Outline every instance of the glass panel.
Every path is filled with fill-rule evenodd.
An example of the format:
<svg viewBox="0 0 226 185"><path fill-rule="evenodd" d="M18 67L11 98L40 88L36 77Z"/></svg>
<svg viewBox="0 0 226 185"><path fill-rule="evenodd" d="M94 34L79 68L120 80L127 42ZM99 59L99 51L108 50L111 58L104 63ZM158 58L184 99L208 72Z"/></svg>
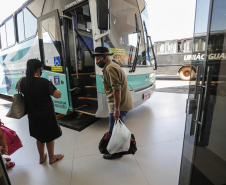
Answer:
<svg viewBox="0 0 226 185"><path fill-rule="evenodd" d="M21 12L17 14L17 22L18 34L19 42L23 41L24 39L25 41L24 28L24 24L23 15L23 11L21 11Z"/></svg>
<svg viewBox="0 0 226 185"><path fill-rule="evenodd" d="M12 17L11 19L9 19L6 23L6 31L7 35L6 33L7 37L7 40L8 46L13 46L11 45L15 44L15 37L14 26L14 22Z"/></svg>
<svg viewBox="0 0 226 185"><path fill-rule="evenodd" d="M37 20L25 7L24 12L24 16L25 32L25 37L27 38L31 37L35 35L37 31Z"/></svg>
<svg viewBox="0 0 226 185"><path fill-rule="evenodd" d="M85 6L80 7L76 9L77 17L77 28L80 30L82 30L90 32L92 31L91 22L90 12L89 9L89 5L85 5Z"/></svg>
<svg viewBox="0 0 226 185"><path fill-rule="evenodd" d="M111 21L110 27L111 29L110 36L104 38L105 46L109 48L111 52L114 52L113 59L119 62L120 64L125 65L131 64L134 60L136 49L138 49L138 58L137 65L146 65L146 57L143 31L143 27L137 2L136 0L132 0L128 1L124 0L116 0L110 1L111 13Z"/></svg>
<svg viewBox="0 0 226 185"><path fill-rule="evenodd" d="M210 0L197 0L196 8L195 29L195 34L202 33L206 33L207 31L207 26L209 11L209 6Z"/></svg>
<svg viewBox="0 0 226 185"><path fill-rule="evenodd" d="M149 19L150 21L148 14L147 7L144 6L144 8L141 13L141 16L143 21L144 37L146 45L146 64L145 62L142 64L146 65L145 64L147 65L151 65L151 59L152 61L151 57L153 57L152 54L152 50L149 38L147 37L151 35L150 34L147 30L147 27L150 28L150 24L148 23L150 23Z"/></svg>
<svg viewBox="0 0 226 185"><path fill-rule="evenodd" d="M213 3L212 18L211 23L209 40L207 53L208 57L206 64L206 69L205 73L204 80L206 86L205 97L204 101L202 103L202 124L199 130L195 152L194 161L194 169L191 178L191 184L194 185L202 184L209 185L221 185L226 184L226 122L225 123L226 117L225 111L226 107L226 77L225 79L226 73L226 43L225 38L226 34L225 13L226 6L226 2L221 0L214 0Z"/></svg>
<svg viewBox="0 0 226 185"><path fill-rule="evenodd" d="M2 49L5 49L7 47L6 34L5 27L6 29L5 24L0 28L1 38L1 43Z"/></svg>
<svg viewBox="0 0 226 185"><path fill-rule="evenodd" d="M156 56L155 58L154 50L151 39L150 35L148 40L149 44L150 47L149 48L149 53L150 61L151 65L153 65L155 70L156 68L157 70Z"/></svg>
<svg viewBox="0 0 226 185"><path fill-rule="evenodd" d="M194 120L200 121L201 104L202 100L203 88L199 88L201 87L203 77L202 76L204 72L203 63L204 65L204 57L205 41L207 30L209 11L210 0L197 0L196 5L196 13L195 26L194 35L193 52L193 56L191 64L192 68L196 73L196 78L191 79L189 86L189 92L187 106L186 124L185 129L183 148L180 173L179 185L191 185L191 178L192 174L197 172L196 168L193 165L194 160L193 159L193 155L195 148L197 137L196 139L196 134L198 134L197 122ZM208 184L203 183L206 185ZM187 46L187 41L186 44Z"/></svg>
<svg viewBox="0 0 226 185"><path fill-rule="evenodd" d="M60 35L60 31L56 23L55 17L52 17L42 21L42 26L43 42L45 61L45 65L48 66L61 66L62 64L60 56L61 47L60 40L61 40Z"/></svg>

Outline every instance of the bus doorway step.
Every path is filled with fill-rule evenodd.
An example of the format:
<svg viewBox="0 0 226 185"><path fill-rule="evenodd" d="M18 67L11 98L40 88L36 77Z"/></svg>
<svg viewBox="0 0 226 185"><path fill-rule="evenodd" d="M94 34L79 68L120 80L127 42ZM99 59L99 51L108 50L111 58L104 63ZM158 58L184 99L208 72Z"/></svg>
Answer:
<svg viewBox="0 0 226 185"><path fill-rule="evenodd" d="M57 120L60 125L64 127L72 129L80 132L98 120L99 119L92 115L84 114L76 111L64 117Z"/></svg>

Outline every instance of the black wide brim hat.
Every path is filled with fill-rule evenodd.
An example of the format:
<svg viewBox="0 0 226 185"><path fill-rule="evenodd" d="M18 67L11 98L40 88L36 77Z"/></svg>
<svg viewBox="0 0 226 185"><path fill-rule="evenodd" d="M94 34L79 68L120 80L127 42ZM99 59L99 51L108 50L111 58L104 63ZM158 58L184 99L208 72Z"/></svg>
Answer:
<svg viewBox="0 0 226 185"><path fill-rule="evenodd" d="M92 57L106 55L112 55L115 53L109 53L109 52L108 48L104 47L99 47L95 48L95 53L91 54Z"/></svg>

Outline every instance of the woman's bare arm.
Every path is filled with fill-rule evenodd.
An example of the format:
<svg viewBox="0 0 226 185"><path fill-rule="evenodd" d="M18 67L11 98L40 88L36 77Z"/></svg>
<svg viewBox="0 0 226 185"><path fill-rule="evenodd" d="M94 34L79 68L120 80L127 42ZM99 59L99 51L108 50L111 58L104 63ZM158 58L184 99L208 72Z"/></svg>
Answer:
<svg viewBox="0 0 226 185"><path fill-rule="evenodd" d="M53 96L53 97L59 99L57 98L61 98L61 93L58 89L54 91Z"/></svg>

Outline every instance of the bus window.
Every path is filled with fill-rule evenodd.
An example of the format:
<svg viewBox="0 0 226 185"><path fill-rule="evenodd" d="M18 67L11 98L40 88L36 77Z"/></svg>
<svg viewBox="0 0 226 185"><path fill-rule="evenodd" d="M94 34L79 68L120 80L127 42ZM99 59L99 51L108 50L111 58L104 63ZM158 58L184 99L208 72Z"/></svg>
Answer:
<svg viewBox="0 0 226 185"><path fill-rule="evenodd" d="M18 41L20 42L24 40L25 40L24 27L24 26L23 11L22 11L18 13L17 16L17 21L18 35Z"/></svg>
<svg viewBox="0 0 226 185"><path fill-rule="evenodd" d="M192 40L184 40L183 45L183 52L186 53L193 51L192 50Z"/></svg>
<svg viewBox="0 0 226 185"><path fill-rule="evenodd" d="M42 26L43 47L44 55L44 62L45 66L50 66L48 67L55 66L62 66L62 61L60 55L61 48L60 39L60 35L59 30L55 29L57 28L56 20L55 17L51 17L47 19L46 19L41 22Z"/></svg>
<svg viewBox="0 0 226 185"><path fill-rule="evenodd" d="M157 54L165 54L165 43L163 42L161 43L157 43Z"/></svg>
<svg viewBox="0 0 226 185"><path fill-rule="evenodd" d="M166 54L171 53L177 53L177 41L166 41L165 44L165 49L164 53Z"/></svg>
<svg viewBox="0 0 226 185"><path fill-rule="evenodd" d="M30 38L36 35L37 29L37 21L35 16L31 14L31 12L25 8L25 9L18 13L17 15L17 19L18 37L18 42L21 42Z"/></svg>
<svg viewBox="0 0 226 185"><path fill-rule="evenodd" d="M15 37L14 26L14 22L13 17L11 18L5 23L6 27L7 42L8 47L9 47L15 44Z"/></svg>
<svg viewBox="0 0 226 185"><path fill-rule="evenodd" d="M14 25L13 17L11 18L0 28L1 36L1 43L2 49L4 49L11 46L15 44L15 40Z"/></svg>
<svg viewBox="0 0 226 185"><path fill-rule="evenodd" d="M37 21L35 17L31 14L31 12L26 9L24 9L24 17L25 33L25 37L28 38L32 37L32 36L36 35L37 29Z"/></svg>
<svg viewBox="0 0 226 185"><path fill-rule="evenodd" d="M6 34L5 25L4 23L3 27L2 25L0 29L1 39L1 43L2 49L8 48L7 47Z"/></svg>
<svg viewBox="0 0 226 185"><path fill-rule="evenodd" d="M167 53L165 54L170 53L169 50L169 42L165 42L165 50L164 48L165 52L163 53Z"/></svg>
<svg viewBox="0 0 226 185"><path fill-rule="evenodd" d="M131 65L134 60L137 49L138 51L137 64L142 66L145 61L146 63L146 53L142 22L137 2L136 0L124 1L119 0L115 0L110 2L111 12L110 18L111 16L110 26L111 30L110 35L104 38L104 46L109 48L110 52L114 52L113 59L122 65ZM129 9L131 11L124 11Z"/></svg>
<svg viewBox="0 0 226 185"><path fill-rule="evenodd" d="M205 40L205 38L195 38L194 44L193 51L204 51L205 49L205 43L206 45Z"/></svg>
<svg viewBox="0 0 226 185"><path fill-rule="evenodd" d="M90 32L92 31L91 24L91 19L90 15L89 6L87 3L87 5L80 7L76 9L77 19L77 26L78 30L81 30Z"/></svg>
<svg viewBox="0 0 226 185"><path fill-rule="evenodd" d="M177 52L182 52L182 49L181 40L178 40L177 43L178 48Z"/></svg>

